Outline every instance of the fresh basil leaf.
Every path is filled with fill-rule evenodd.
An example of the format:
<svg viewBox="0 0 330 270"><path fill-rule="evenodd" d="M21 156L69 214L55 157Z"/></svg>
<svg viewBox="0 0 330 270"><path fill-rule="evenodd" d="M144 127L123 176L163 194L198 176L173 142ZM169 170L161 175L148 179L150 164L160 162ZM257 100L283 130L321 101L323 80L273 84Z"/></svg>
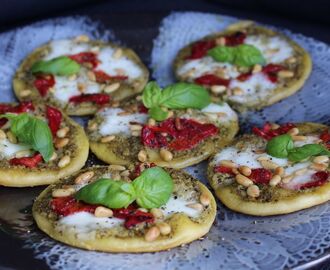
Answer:
<svg viewBox="0 0 330 270"><path fill-rule="evenodd" d="M170 175L163 169L159 167L153 167L143 171L141 175L133 181L133 185L136 191L136 201L138 204L140 206L147 209L156 208L161 206L167 203L172 193L173 189L173 181Z"/></svg>
<svg viewBox="0 0 330 270"><path fill-rule="evenodd" d="M103 178L92 183L87 185L82 188L75 194L75 198L90 204L100 204L112 209L125 208L131 204L136 198L136 194L133 185L130 183L122 181L117 181L109 179Z"/></svg>
<svg viewBox="0 0 330 270"><path fill-rule="evenodd" d="M234 64L239 66L248 67L252 66L256 64L261 64L262 66L266 62L260 50L254 46L246 44L242 44L235 47L236 51L235 52L235 57Z"/></svg>
<svg viewBox="0 0 330 270"><path fill-rule="evenodd" d="M47 162L49 161L54 151L52 136L50 129L46 122L42 120L32 116L26 113L22 113L17 115L13 114L0 115L0 118L4 117L10 120L11 125L10 127L11 131L17 138L19 142L29 145L33 150L38 151L42 155L43 159Z"/></svg>
<svg viewBox="0 0 330 270"><path fill-rule="evenodd" d="M149 109L149 114L151 117L152 118L156 120L157 121L162 121L166 119L168 115L168 112L165 111L160 108L162 107L153 107Z"/></svg>
<svg viewBox="0 0 330 270"><path fill-rule="evenodd" d="M31 68L31 72L34 73L40 73L57 75L62 76L66 76L70 75L75 74L80 71L80 65L75 61L66 56L62 56L49 60L41 60L33 64Z"/></svg>
<svg viewBox="0 0 330 270"><path fill-rule="evenodd" d="M296 147L290 150L288 154L288 158L290 161L297 162L301 161L312 156L318 155L325 151L326 150L323 145L317 144L307 144L300 147Z"/></svg>
<svg viewBox="0 0 330 270"><path fill-rule="evenodd" d="M145 107L150 108L154 107L159 105L159 102L161 94L161 89L158 85L157 83L152 81L153 82L149 82L145 87L143 91L142 100Z"/></svg>
<svg viewBox="0 0 330 270"><path fill-rule="evenodd" d="M207 54L213 58L215 60L219 62L232 63L234 62L235 56L235 47L223 46L217 46L210 50L209 50Z"/></svg>
<svg viewBox="0 0 330 270"><path fill-rule="evenodd" d="M162 93L160 100L161 105L171 109L184 109L188 108L201 109L205 107L210 104L211 100L210 95L204 87L195 84L185 83L176 83L165 88Z"/></svg>
<svg viewBox="0 0 330 270"><path fill-rule="evenodd" d="M274 137L269 141L268 142L266 148L266 152L270 155L274 157L281 158L286 158L288 155L288 151L294 147L293 141L290 135L286 134L285 134Z"/></svg>

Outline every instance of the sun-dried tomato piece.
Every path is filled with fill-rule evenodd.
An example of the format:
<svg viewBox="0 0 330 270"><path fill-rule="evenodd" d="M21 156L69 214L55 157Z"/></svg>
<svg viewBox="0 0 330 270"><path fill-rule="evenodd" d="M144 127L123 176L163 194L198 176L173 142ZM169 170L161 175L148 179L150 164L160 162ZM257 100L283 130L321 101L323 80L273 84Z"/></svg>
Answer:
<svg viewBox="0 0 330 270"><path fill-rule="evenodd" d="M262 70L262 71L268 78L271 82L276 83L278 79L277 74L280 71L284 69L285 68L281 65L273 64L269 64L265 66L264 66Z"/></svg>
<svg viewBox="0 0 330 270"><path fill-rule="evenodd" d="M262 128L254 127L252 128L252 132L258 136L259 136L267 140L273 139L272 138L286 133L291 129L295 127L296 126L292 123L289 123L283 124L278 128L277 129L273 129L271 128L271 124L267 122Z"/></svg>
<svg viewBox="0 0 330 270"><path fill-rule="evenodd" d="M129 229L143 222L149 223L153 223L154 221L154 217L151 213L138 210L135 206L131 205L126 208L118 209L113 209L113 216L117 218L124 219L126 219L125 220L124 224L125 228Z"/></svg>
<svg viewBox="0 0 330 270"><path fill-rule="evenodd" d="M204 57L210 49L214 48L216 45L216 44L215 40L208 40L206 41L199 41L193 44L191 48L191 54L185 59L191 59L189 60L198 59Z"/></svg>
<svg viewBox="0 0 330 270"><path fill-rule="evenodd" d="M96 82L101 83L107 83L111 81L122 81L128 79L128 76L123 75L119 75L111 76L102 71L99 70L95 70L94 72L96 80Z"/></svg>
<svg viewBox="0 0 330 270"><path fill-rule="evenodd" d="M73 60L80 64L90 63L91 64L93 68L97 67L97 66L99 62L95 53L91 52L82 52L77 54L71 55L68 56L68 57Z"/></svg>
<svg viewBox="0 0 330 270"><path fill-rule="evenodd" d="M66 196L68 197L63 197L53 198L50 203L51 205L52 210L57 214L61 216L67 216L75 213L82 212L94 213L97 206L96 205L92 205L86 204L82 202L77 201L74 197L70 196Z"/></svg>
<svg viewBox="0 0 330 270"><path fill-rule="evenodd" d="M232 170L232 168L221 165L216 166L214 167L214 171L215 173L219 173L226 174L235 175L235 174Z"/></svg>
<svg viewBox="0 0 330 270"><path fill-rule="evenodd" d="M39 92L42 97L45 97L47 94L50 88L54 86L55 84L55 80L53 75L46 75L38 74L37 76L36 74L36 79L34 81L34 85L35 87Z"/></svg>
<svg viewBox="0 0 330 270"><path fill-rule="evenodd" d="M250 72L241 74L237 77L236 76L236 80L243 82L249 79L252 75L252 73Z"/></svg>
<svg viewBox="0 0 330 270"><path fill-rule="evenodd" d="M110 99L109 95L105 94L82 94L80 95L74 96L69 99L69 102L71 102L75 104L77 104L85 102L91 102L99 105L103 105L109 103Z"/></svg>
<svg viewBox="0 0 330 270"><path fill-rule="evenodd" d="M259 184L269 184L270 181L272 177L272 172L269 170L262 168L256 168L258 169L253 169L251 170L252 172L250 176L249 177L254 183Z"/></svg>
<svg viewBox="0 0 330 270"><path fill-rule="evenodd" d="M210 86L215 85L223 85L227 87L229 85L230 81L231 80L224 79L212 74L205 74L195 79L194 82L197 84Z"/></svg>
<svg viewBox="0 0 330 270"><path fill-rule="evenodd" d="M57 109L53 107L49 106L47 106L46 109L46 116L48 120L48 125L54 137L60 126L62 119L62 113Z"/></svg>
<svg viewBox="0 0 330 270"><path fill-rule="evenodd" d="M325 130L320 136L320 138L326 146L329 150L330 148L330 132L327 130Z"/></svg>
<svg viewBox="0 0 330 270"><path fill-rule="evenodd" d="M312 188L316 187L321 186L327 182L328 182L329 174L329 172L323 171L319 171L315 173L314 173L312 177L313 182L310 182L300 185L298 189L305 189Z"/></svg>
<svg viewBox="0 0 330 270"><path fill-rule="evenodd" d="M38 153L31 157L14 158L9 160L10 165L15 166L24 166L29 168L33 168L37 167L37 166L43 159L41 154L39 153Z"/></svg>
<svg viewBox="0 0 330 270"><path fill-rule="evenodd" d="M231 35L225 36L225 45L228 46L236 46L244 43L245 37L246 39L246 34L242 32L237 32Z"/></svg>

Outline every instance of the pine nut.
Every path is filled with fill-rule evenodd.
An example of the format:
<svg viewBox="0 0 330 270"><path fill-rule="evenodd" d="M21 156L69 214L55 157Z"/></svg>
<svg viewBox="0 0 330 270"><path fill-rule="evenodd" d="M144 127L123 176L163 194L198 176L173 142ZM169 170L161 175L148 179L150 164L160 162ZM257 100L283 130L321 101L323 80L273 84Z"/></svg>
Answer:
<svg viewBox="0 0 330 270"><path fill-rule="evenodd" d="M75 189L73 188L69 188L65 189L63 188L59 188L61 189L56 189L52 191L52 197L66 197L71 195L75 193Z"/></svg>
<svg viewBox="0 0 330 270"><path fill-rule="evenodd" d="M310 168L315 170L318 171L324 171L328 168L328 164L323 164L313 163L310 167Z"/></svg>
<svg viewBox="0 0 330 270"><path fill-rule="evenodd" d="M284 183L288 183L293 179L293 175L287 175L289 176L284 176L286 177L282 178L282 182Z"/></svg>
<svg viewBox="0 0 330 270"><path fill-rule="evenodd" d="M58 136L56 137L63 138L67 135L67 134L69 131L69 127L64 127L60 129L59 129L56 134Z"/></svg>
<svg viewBox="0 0 330 270"><path fill-rule="evenodd" d="M81 174L77 177L76 176L75 183L76 184L80 184L88 182L94 175L94 172L92 171L89 171L85 172Z"/></svg>
<svg viewBox="0 0 330 270"><path fill-rule="evenodd" d="M276 172L274 173L282 177L284 175L284 171L285 172L283 167L280 166L276 168L274 172Z"/></svg>
<svg viewBox="0 0 330 270"><path fill-rule="evenodd" d="M279 125L275 123L271 123L271 129L274 130L280 128L280 125Z"/></svg>
<svg viewBox="0 0 330 270"><path fill-rule="evenodd" d="M294 56L290 57L285 60L288 64L292 64L296 63L297 60L296 57L292 57Z"/></svg>
<svg viewBox="0 0 330 270"><path fill-rule="evenodd" d="M234 87L232 90L233 95L243 95L244 93L242 89L238 87Z"/></svg>
<svg viewBox="0 0 330 270"><path fill-rule="evenodd" d="M115 50L112 56L114 59L118 59L121 58L122 54L123 56L123 52L121 48L119 48Z"/></svg>
<svg viewBox="0 0 330 270"><path fill-rule="evenodd" d="M90 40L88 36L86 35L81 35L77 36L74 40L77 42L88 42Z"/></svg>
<svg viewBox="0 0 330 270"><path fill-rule="evenodd" d="M274 187L274 186L278 185L281 181L281 176L276 174L277 175L274 175L271 179L269 183L269 185Z"/></svg>
<svg viewBox="0 0 330 270"><path fill-rule="evenodd" d="M17 144L17 139L15 135L10 131L8 131L7 134L8 139L11 143L16 144Z"/></svg>
<svg viewBox="0 0 330 270"><path fill-rule="evenodd" d="M216 38L215 42L217 43L215 44L222 46L226 44L226 40L225 37L218 37L220 38Z"/></svg>
<svg viewBox="0 0 330 270"><path fill-rule="evenodd" d="M70 156L66 155L62 157L58 163L58 165L61 169L62 168L68 165L70 162L71 161Z"/></svg>
<svg viewBox="0 0 330 270"><path fill-rule="evenodd" d="M250 176L252 172L252 170L247 166L240 166L238 170L245 176Z"/></svg>
<svg viewBox="0 0 330 270"><path fill-rule="evenodd" d="M121 83L118 82L108 85L104 88L104 92L108 93L108 94L113 92L117 90L118 88L119 90L120 84Z"/></svg>
<svg viewBox="0 0 330 270"><path fill-rule="evenodd" d="M86 89L86 85L81 83L79 83L77 84L78 90L79 92L84 93Z"/></svg>
<svg viewBox="0 0 330 270"><path fill-rule="evenodd" d="M70 81L75 81L77 79L77 75L75 74L71 75L68 77L69 82Z"/></svg>
<svg viewBox="0 0 330 270"><path fill-rule="evenodd" d="M221 160L220 163L220 165L231 168L237 168L237 165L233 162L229 160Z"/></svg>
<svg viewBox="0 0 330 270"><path fill-rule="evenodd" d="M329 161L329 157L324 155L320 156L318 156L313 159L313 162L316 163L320 164L325 163L327 163Z"/></svg>
<svg viewBox="0 0 330 270"><path fill-rule="evenodd" d="M258 186L256 185L252 185L248 187L247 190L247 195L253 198L259 197L260 195L260 190Z"/></svg>
<svg viewBox="0 0 330 270"><path fill-rule="evenodd" d="M258 162L262 163L261 164L263 168L270 170L274 170L278 167L278 163L277 165L276 163L269 160L262 160Z"/></svg>
<svg viewBox="0 0 330 270"><path fill-rule="evenodd" d="M113 211L110 209L102 206L98 206L95 210L94 214L96 218L97 217L102 217L106 218L114 216L113 215Z"/></svg>
<svg viewBox="0 0 330 270"><path fill-rule="evenodd" d="M130 115L133 113L126 111L121 111L123 112L118 112L117 115L120 116L125 116Z"/></svg>
<svg viewBox="0 0 330 270"><path fill-rule="evenodd" d="M145 150L140 150L138 154L138 160L141 162L145 162L147 159L147 154Z"/></svg>
<svg viewBox="0 0 330 270"><path fill-rule="evenodd" d="M159 229L161 235L167 235L171 233L171 227L168 223L162 222L160 223L159 223L156 225Z"/></svg>
<svg viewBox="0 0 330 270"><path fill-rule="evenodd" d="M307 172L307 168L301 168L303 169L296 170L294 173L294 175L298 176L301 175L305 174Z"/></svg>
<svg viewBox="0 0 330 270"><path fill-rule="evenodd" d="M167 118L167 119L170 118L174 116L174 112L173 111L168 111Z"/></svg>
<svg viewBox="0 0 330 270"><path fill-rule="evenodd" d="M57 153L54 151L50 159L50 161L52 161L56 160L57 156Z"/></svg>
<svg viewBox="0 0 330 270"><path fill-rule="evenodd" d="M142 101L142 97L143 96L139 95L134 98L138 101Z"/></svg>
<svg viewBox="0 0 330 270"><path fill-rule="evenodd" d="M201 194L199 198L200 202L203 206L207 206L210 205L211 201L208 195L203 193L204 194Z"/></svg>
<svg viewBox="0 0 330 270"><path fill-rule="evenodd" d="M160 157L165 161L171 161L173 158L173 154L169 151L166 149L162 148L160 151Z"/></svg>
<svg viewBox="0 0 330 270"><path fill-rule="evenodd" d="M138 124L134 124L130 125L131 132L132 131L141 131L142 130L142 126Z"/></svg>
<svg viewBox="0 0 330 270"><path fill-rule="evenodd" d="M7 136L5 132L1 129L0 130L0 140L3 140L7 138Z"/></svg>
<svg viewBox="0 0 330 270"><path fill-rule="evenodd" d="M293 136L300 134L299 133L299 129L295 127L293 128L292 128L286 133Z"/></svg>
<svg viewBox="0 0 330 270"><path fill-rule="evenodd" d="M109 165L109 169L116 171L122 171L126 170L126 167L125 166L117 165Z"/></svg>
<svg viewBox="0 0 330 270"><path fill-rule="evenodd" d="M32 91L27 89L28 90L22 90L20 93L20 95L22 98L27 97L31 95Z"/></svg>
<svg viewBox="0 0 330 270"><path fill-rule="evenodd" d="M129 170L125 170L121 172L120 175L126 177L127 177L131 174Z"/></svg>
<svg viewBox="0 0 330 270"><path fill-rule="evenodd" d="M115 135L109 135L101 138L101 143L107 143L114 140L115 139Z"/></svg>
<svg viewBox="0 0 330 270"><path fill-rule="evenodd" d="M148 125L153 126L157 125L156 124L156 122L153 118L149 118L151 119L148 119Z"/></svg>
<svg viewBox="0 0 330 270"><path fill-rule="evenodd" d="M252 70L253 75L254 74L262 71L262 66L258 64L254 65L254 66Z"/></svg>
<svg viewBox="0 0 330 270"><path fill-rule="evenodd" d="M241 174L237 174L235 178L238 184L242 185L246 187L247 187L253 184L253 181L247 177Z"/></svg>
<svg viewBox="0 0 330 270"><path fill-rule="evenodd" d="M305 136L297 135L299 136L295 135L290 136L292 137L293 141L304 141L308 138Z"/></svg>
<svg viewBox="0 0 330 270"><path fill-rule="evenodd" d="M277 73L278 75L278 77L283 78L292 78L294 76L294 72L293 72L289 70L282 70Z"/></svg>
<svg viewBox="0 0 330 270"><path fill-rule="evenodd" d="M121 177L119 173L114 173L111 175L113 180L121 180Z"/></svg>
<svg viewBox="0 0 330 270"><path fill-rule="evenodd" d="M60 139L56 139L55 146L57 149L63 148L64 147L69 143L69 139L67 138L58 138Z"/></svg>
<svg viewBox="0 0 330 270"><path fill-rule="evenodd" d="M16 158L28 157L31 153L31 151L29 150L23 150L16 152L15 155Z"/></svg>
<svg viewBox="0 0 330 270"><path fill-rule="evenodd" d="M241 173L239 171L237 168L232 168L232 172L236 175Z"/></svg>
<svg viewBox="0 0 330 270"><path fill-rule="evenodd" d="M260 162L261 161L267 161L270 159L266 156L261 156L256 159Z"/></svg>
<svg viewBox="0 0 330 270"><path fill-rule="evenodd" d="M190 208L194 209L198 211L202 211L203 209L203 205L199 203L193 203L185 205Z"/></svg>
<svg viewBox="0 0 330 270"><path fill-rule="evenodd" d="M212 85L210 89L212 93L216 94L220 94L225 92L227 88L225 86L221 85Z"/></svg>
<svg viewBox="0 0 330 270"><path fill-rule="evenodd" d="M196 71L196 70L197 69L193 68L189 70L180 76L184 79L188 79L193 76L194 76L194 75Z"/></svg>
<svg viewBox="0 0 330 270"><path fill-rule="evenodd" d="M96 77L94 73L95 72L89 71L88 70L87 75L88 79L91 81L96 81Z"/></svg>
<svg viewBox="0 0 330 270"><path fill-rule="evenodd" d="M150 211L151 214L156 218L163 218L164 216L163 211L160 209L156 208L152 208Z"/></svg>
<svg viewBox="0 0 330 270"><path fill-rule="evenodd" d="M95 122L89 122L88 127L88 128L90 131L94 131L97 130L98 126L99 125Z"/></svg>
<svg viewBox="0 0 330 270"><path fill-rule="evenodd" d="M160 231L158 227L156 226L152 226L154 227L149 228L145 235L145 241L150 242L154 241L155 240L159 237L160 233Z"/></svg>

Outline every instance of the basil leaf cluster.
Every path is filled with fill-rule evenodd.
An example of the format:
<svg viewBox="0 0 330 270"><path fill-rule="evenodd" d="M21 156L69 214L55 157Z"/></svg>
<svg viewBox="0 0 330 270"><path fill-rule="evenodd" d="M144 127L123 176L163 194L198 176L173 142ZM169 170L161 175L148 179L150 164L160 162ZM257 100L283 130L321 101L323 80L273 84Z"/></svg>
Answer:
<svg viewBox="0 0 330 270"><path fill-rule="evenodd" d="M288 158L288 160L295 162L299 162L308 158L312 156L321 155L326 155L330 156L330 151L326 149L323 145L317 144L307 144L300 147L295 147L291 136L287 134L283 134L275 137L268 141L266 148L266 152L270 155L274 157L281 158Z"/></svg>
<svg viewBox="0 0 330 270"><path fill-rule="evenodd" d="M32 73L37 73L50 74L62 76L67 76L72 75L78 73L80 69L80 65L75 61L66 56L62 56L49 60L42 60L38 61L32 65L31 70Z"/></svg>
<svg viewBox="0 0 330 270"><path fill-rule="evenodd" d="M46 122L31 115L27 113L22 113L17 115L15 114L8 114L0 115L0 118L5 118L9 119L11 124L10 128L11 132L15 135L20 143L26 144L30 146L34 150L39 152L42 156L45 161L48 162L53 154L54 151L52 134L48 125Z"/></svg>
<svg viewBox="0 0 330 270"><path fill-rule="evenodd" d="M111 179L102 178L82 188L75 194L75 198L90 204L98 204L106 206L113 209L124 208L131 204L134 200L141 207L148 209L160 207L168 202L173 190L173 181L170 175L163 169L159 167L153 167L143 171L140 176L136 178L133 182L116 181Z"/></svg>
<svg viewBox="0 0 330 270"><path fill-rule="evenodd" d="M161 108L178 109L187 109L185 108L201 109L205 107L210 104L211 100L210 95L204 87L195 84L185 83L178 83L171 85L167 87L162 90L157 84L156 82L149 82L144 89L142 99L144 106L148 108L150 116L158 121L166 120L168 113Z"/></svg>
<svg viewBox="0 0 330 270"><path fill-rule="evenodd" d="M258 48L252 45L242 44L234 47L228 46L217 46L208 51L208 55L212 57L215 60L219 62L224 62L233 64L239 66L245 67L249 67L258 64L264 65L266 61L261 52Z"/></svg>

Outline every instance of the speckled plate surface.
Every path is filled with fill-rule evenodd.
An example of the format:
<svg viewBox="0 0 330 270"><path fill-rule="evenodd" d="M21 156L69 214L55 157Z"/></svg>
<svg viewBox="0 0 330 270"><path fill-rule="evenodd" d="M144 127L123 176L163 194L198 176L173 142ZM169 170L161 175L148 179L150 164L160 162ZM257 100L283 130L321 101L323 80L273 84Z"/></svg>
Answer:
<svg viewBox="0 0 330 270"><path fill-rule="evenodd" d="M44 187L17 189L0 187L0 269L165 269L303 269L318 265L330 257L330 203L285 216L258 218L235 213L227 209L219 202L216 222L205 239L169 251L147 254L110 254L82 250L70 247L52 240L36 228L30 212L33 199ZM290 121L313 121L329 124L330 116L329 104L330 100L329 88L330 52L329 46L313 39L284 31L311 53L315 65L311 77L301 91L290 98L258 112L249 112L241 117L243 130L254 124L260 124L266 120L283 122ZM38 23L6 33L0 34L0 101L14 101L11 86L11 79L20 61L34 48L51 39L74 36L85 32L93 37L108 40L116 40L115 35L109 30L104 30L100 24L83 17L55 19ZM163 85L173 81L170 65L177 51L188 43L214 31L220 30L237 19L217 15L197 13L173 13L163 21L151 55L151 66L154 78ZM203 163L186 170L206 183L205 170L207 164ZM142 36L137 46L150 46L153 41ZM87 165L102 164L91 155ZM83 125L86 119L76 118ZM148 55L143 60L149 60ZM156 31L159 26L155 25Z"/></svg>

